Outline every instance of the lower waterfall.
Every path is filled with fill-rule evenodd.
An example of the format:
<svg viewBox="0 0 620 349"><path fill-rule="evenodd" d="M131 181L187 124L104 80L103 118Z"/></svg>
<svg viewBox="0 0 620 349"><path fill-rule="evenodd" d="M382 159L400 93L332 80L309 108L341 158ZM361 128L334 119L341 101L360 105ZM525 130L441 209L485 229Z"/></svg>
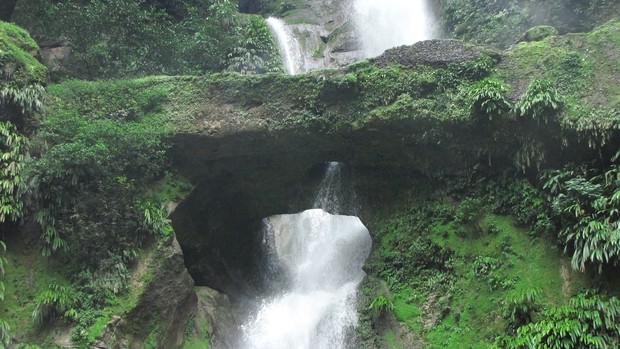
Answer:
<svg viewBox="0 0 620 349"><path fill-rule="evenodd" d="M339 193L341 188L340 177L340 163L331 162L328 167L314 204L315 208L296 214L271 216L265 220L265 244L273 257L271 262L284 272L284 288L276 294L265 298L258 309L242 327L244 338L244 347L250 349L346 349L350 331L357 325L357 287L365 276L362 267L371 250L371 238L367 229L357 217L331 214L325 211L338 212L340 203Z"/></svg>

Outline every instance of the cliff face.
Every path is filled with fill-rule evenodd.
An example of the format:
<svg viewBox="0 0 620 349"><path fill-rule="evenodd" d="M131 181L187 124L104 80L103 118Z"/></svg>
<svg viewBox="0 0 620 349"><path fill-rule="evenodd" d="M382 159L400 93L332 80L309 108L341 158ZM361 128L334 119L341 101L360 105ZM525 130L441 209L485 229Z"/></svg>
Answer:
<svg viewBox="0 0 620 349"><path fill-rule="evenodd" d="M362 177L393 174L414 173L436 178L459 176L477 164L492 164L495 171L514 170L534 171L538 168L598 157L597 152L610 153L618 137L614 130L618 117L613 103L599 104L611 92L598 80L619 74L615 68L604 69L617 50L610 43L617 40L618 22L612 22L591 34L549 38L539 42L524 43L502 54L452 41L426 42L391 50L371 62L361 62L338 71L319 71L304 76L288 77L267 76L250 78L225 76L203 81L207 97L200 108L174 137L174 158L179 169L199 185L187 201L181 204L172 218L186 253L203 262L188 264L192 272L201 282L235 294L242 288L246 292L257 285L238 284L233 280L253 280L252 246L259 240L260 219L273 214L299 211L309 203L298 200L317 182L312 170L323 161L336 160L348 163L367 186L359 191L372 192L372 180ZM522 101L530 84L537 79L552 79L564 102L557 110L544 109L544 121L506 109L488 113L476 109L475 94L480 93L479 84L497 78L507 85L503 98L507 106ZM574 115L591 107L606 115L602 118L586 113ZM566 63L567 59L575 60L577 66ZM589 70L592 65L602 67L596 71ZM198 222L190 218L206 217Z"/></svg>
<svg viewBox="0 0 620 349"><path fill-rule="evenodd" d="M308 206L304 200L317 180L317 169L324 160L346 161L361 177L382 174L414 173L433 178L461 175L477 164L492 164L497 171L521 169L527 171L612 151L609 144L615 144L618 115L614 100L606 99L614 85L603 83L620 74L611 62L617 53L618 21L613 21L591 33L547 38L538 42L523 43L503 53L452 41L432 41L390 50L373 61L365 61L337 70L322 70L299 76L218 74L204 77L158 77L127 82L144 95L164 94L159 106L150 106L163 116L176 169L196 186L189 198L180 204L172 216L172 222L186 256L188 268L198 283L236 294L250 294L260 286L254 267L257 256L253 248L259 240L260 219L276 213L294 212ZM554 81L549 92L558 92L562 100L555 109L544 105L538 119L513 107L528 97L528 86L537 79ZM89 94L79 93L80 86L62 89L63 104L81 96L80 108L86 111L94 96L109 96L108 106L118 105L117 96L103 82L89 85ZM483 110L478 105L484 101L488 81L495 81L502 86L492 102L498 103L498 110ZM52 111L64 108L60 102L49 106Z"/></svg>
<svg viewBox="0 0 620 349"><path fill-rule="evenodd" d="M131 165L159 153L171 162L169 173L187 178L194 188L170 216L179 247L173 238L164 238L151 260L153 269L133 307L109 324L100 340L108 347L124 347L118 338L132 342L154 342L156 347L171 348L180 346L187 319L192 310L206 308L205 294L199 306L191 282L223 291L236 300L252 296L264 286L258 276L261 219L270 215L295 212L307 208L309 195L319 180L324 161L343 161L354 171L361 204L386 199L414 178L429 181L462 176L473 168L487 165L492 173L523 171L532 174L540 169L583 159L606 158L617 149L620 115L615 92L620 71L617 65L620 45L620 22L612 21L590 33L548 37L540 41L522 43L507 51L499 52L454 41L431 41L394 49L373 60L358 62L340 69L321 70L297 77L274 74L247 76L232 73L195 77L153 77L131 80L86 82L72 81L48 87L47 111L39 141L51 144L35 158L51 157L47 165L67 161L73 172L50 179L51 185L73 175L81 186L66 184L75 192L88 189L102 197L126 192L138 184L142 172ZM83 232L83 222L65 208L58 220L65 219L63 228ZM125 175L113 172L114 166L105 166L115 152L134 173ZM120 136L148 134L159 138L145 140L137 137L126 139ZM58 159L67 148L79 150ZM89 172L94 167L106 169L102 174ZM127 148L115 149L119 142L127 142ZM124 153L135 154L130 160L122 157ZM88 188L103 181L107 186Z"/></svg>

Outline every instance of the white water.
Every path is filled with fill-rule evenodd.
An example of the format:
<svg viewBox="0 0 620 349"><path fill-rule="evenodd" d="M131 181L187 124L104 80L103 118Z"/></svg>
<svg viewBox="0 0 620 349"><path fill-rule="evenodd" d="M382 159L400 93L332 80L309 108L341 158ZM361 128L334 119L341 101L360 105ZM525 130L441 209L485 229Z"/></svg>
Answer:
<svg viewBox="0 0 620 349"><path fill-rule="evenodd" d="M434 20L425 0L355 0L354 9L354 18L358 35L362 44L363 56L372 57L379 55L385 50L396 46L412 44L419 41L431 39L433 35Z"/></svg>
<svg viewBox="0 0 620 349"><path fill-rule="evenodd" d="M288 286L278 295L266 298L258 310L243 327L245 347L254 349L347 349L347 336L357 323L356 297L357 287L365 276L362 267L370 251L371 239L368 231L357 217L328 214L322 208L338 209L337 197L333 195L340 188L334 175L339 173L339 164L331 162L314 206L323 206L297 214L273 216L266 219L269 246L275 253L277 261L289 277Z"/></svg>
<svg viewBox="0 0 620 349"><path fill-rule="evenodd" d="M282 61L286 71L289 74L295 74L306 71L305 59L298 41L294 36L291 29L280 19L272 17L269 17L266 21L273 34L275 35L279 48Z"/></svg>

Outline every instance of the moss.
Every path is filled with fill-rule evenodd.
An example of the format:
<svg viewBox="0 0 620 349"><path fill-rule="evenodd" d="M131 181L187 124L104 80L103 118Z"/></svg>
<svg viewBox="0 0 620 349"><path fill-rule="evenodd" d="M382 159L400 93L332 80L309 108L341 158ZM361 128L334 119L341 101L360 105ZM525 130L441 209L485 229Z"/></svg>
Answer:
<svg viewBox="0 0 620 349"><path fill-rule="evenodd" d="M568 260L561 252L550 248L551 244L543 239L530 237L525 230L515 227L511 218L503 216L487 216L485 226L492 222L499 232L495 234L486 234L477 238L458 235L458 227L451 225L434 227L433 240L440 245L454 250L462 259L454 265L459 279L454 288L459 290L450 306L451 313L431 330L427 337L430 348L486 348L492 342L494 335L505 332L506 322L502 317L501 308L505 299L531 289L541 289L541 302L545 304L564 304L571 294L587 284L587 279L584 275L570 271ZM495 256L501 263L501 267L493 272L498 279L505 282L494 288L486 281L470 273L470 264L475 256Z"/></svg>
<svg viewBox="0 0 620 349"><path fill-rule="evenodd" d="M148 195L153 197L154 201L158 203L179 202L186 198L194 187L189 183L187 179L178 174L171 173L169 172L159 181L152 186Z"/></svg>
<svg viewBox="0 0 620 349"><path fill-rule="evenodd" d="M38 295L48 290L50 284L55 283L62 285L68 284L67 278L63 273L64 266L55 261L51 261L39 254L39 247L28 246L22 242L9 240L7 243L8 247L6 254L7 262L5 266L6 276L4 280L5 290L5 295L0 313L0 317L9 323L13 335L27 336L42 342L46 333L39 333L32 320L32 315Z"/></svg>
<svg viewBox="0 0 620 349"><path fill-rule="evenodd" d="M8 87L13 88L22 88L32 84L43 84L46 80L47 69L33 56L38 52L38 47L35 42L25 30L11 23L0 21L0 64L3 77L0 88L4 89Z"/></svg>
<svg viewBox="0 0 620 349"><path fill-rule="evenodd" d="M415 290L409 288L405 288L394 292L393 296L394 314L398 320L402 322L415 332L419 331L421 327L419 322L421 313L418 303L415 296Z"/></svg>
<svg viewBox="0 0 620 349"><path fill-rule="evenodd" d="M539 304L554 305L565 304L573 293L593 283L588 275L571 271L569 259L554 246L554 242L515 225L513 217L494 214L488 203L503 197L502 190L486 182L492 195L484 190L470 196L459 196L461 202L466 198L480 202L480 212L473 222L456 219L460 205L456 202L451 189L442 189L443 185L430 189L429 193L403 194L404 199L411 194L415 199L397 200L380 208L364 220L373 235L374 249L365 267L370 277L384 280L394 303L394 315L404 325L421 335L429 348L487 348L498 334L506 333L509 324L502 311L507 300L528 290L540 289ZM480 260L493 262L493 267L482 272L475 268ZM466 191L471 192L472 188L466 185ZM424 202L426 196L432 198ZM445 197L447 191L451 197Z"/></svg>
<svg viewBox="0 0 620 349"><path fill-rule="evenodd" d="M402 347L396 338L396 336L393 330L387 330L383 336L383 338L386 344L388 349L401 349Z"/></svg>
<svg viewBox="0 0 620 349"><path fill-rule="evenodd" d="M186 327L186 334L182 349L209 349L212 345L209 332L209 326L208 321L204 318L200 318L197 323L192 323L195 321L188 321L188 325ZM194 318L190 318L190 320L194 320Z"/></svg>
<svg viewBox="0 0 620 349"><path fill-rule="evenodd" d="M546 79L552 81L565 102L565 106L557 116L561 127L567 131L579 133L592 144L604 144L609 134L605 131L617 128L620 122L620 113L617 109L617 99L611 96L617 96L617 81L620 77L620 71L617 66L620 55L620 21L616 19L598 27L589 33L549 37L541 41L521 43L506 53L506 58L499 67L498 75L510 83L512 90L512 98L517 99L534 79ZM557 132L553 137L561 137Z"/></svg>
<svg viewBox="0 0 620 349"><path fill-rule="evenodd" d="M540 41L550 36L558 35L558 31L554 27L545 25L533 27L526 31L522 40L527 42Z"/></svg>

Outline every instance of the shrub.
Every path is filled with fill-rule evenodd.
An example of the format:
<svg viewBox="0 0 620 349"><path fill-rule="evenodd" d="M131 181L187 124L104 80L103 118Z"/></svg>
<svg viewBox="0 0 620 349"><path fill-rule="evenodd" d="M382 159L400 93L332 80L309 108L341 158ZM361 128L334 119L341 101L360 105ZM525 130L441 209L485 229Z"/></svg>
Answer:
<svg viewBox="0 0 620 349"><path fill-rule="evenodd" d="M540 26L536 26L528 29L520 41L530 42L537 41L541 41L547 37L557 35L558 31L554 27L546 25L542 25Z"/></svg>
<svg viewBox="0 0 620 349"><path fill-rule="evenodd" d="M54 78L75 77L90 79L129 77L150 74L199 74L208 71L220 71L230 67L231 69L258 72L278 70L279 64L277 50L262 17L238 14L236 3L228 0L184 1L171 2L161 5L156 1L144 0L137 1L121 0L66 1L44 0L26 0L20 2L15 12L15 21L30 29L34 37L42 43L64 39L71 43L71 54L59 70L54 72Z"/></svg>

